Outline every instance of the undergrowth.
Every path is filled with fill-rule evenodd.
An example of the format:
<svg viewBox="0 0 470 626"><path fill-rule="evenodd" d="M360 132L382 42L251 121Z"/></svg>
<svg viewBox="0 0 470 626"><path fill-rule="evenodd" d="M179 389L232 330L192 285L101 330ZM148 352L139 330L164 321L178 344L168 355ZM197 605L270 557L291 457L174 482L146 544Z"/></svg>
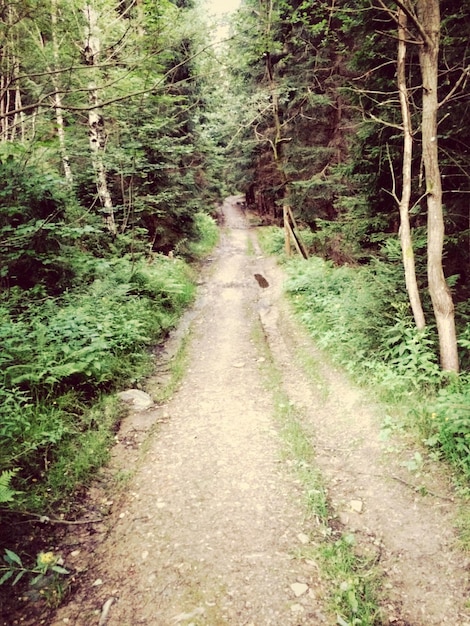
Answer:
<svg viewBox="0 0 470 626"><path fill-rule="evenodd" d="M0 471L18 470L11 482L21 494L11 504L32 510L41 510L61 500L95 468L105 460L113 425L120 417L117 405L99 398L124 384L133 384L151 370L151 357L147 347L163 336L176 322L182 311L193 298L194 288L188 267L180 260L155 255L151 261L123 258L113 261L100 261L96 278L88 287L34 304L17 313L8 309L8 300L4 299L0 312L0 336L3 348L0 356L3 378L0 388Z"/></svg>
<svg viewBox="0 0 470 626"><path fill-rule="evenodd" d="M78 486L86 483L96 469L106 461L115 428L122 416L121 408L113 393L125 385L135 385L152 371L152 355L149 347L162 340L194 297L195 288L193 270L182 258L139 252L120 256L86 257L89 278L74 288L44 297L40 286L27 290L14 286L0 294L0 364L2 372L0 384L0 502L6 510L44 513L58 506L66 511L68 498ZM217 241L217 226L212 218L201 213L195 216L196 239L186 244L185 254L194 260L211 251ZM73 260L83 265L83 254Z"/></svg>
<svg viewBox="0 0 470 626"><path fill-rule="evenodd" d="M470 377L467 371L457 377L442 374L439 366L437 332L431 323L422 332L415 328L403 282L402 269L394 254L392 259L372 259L367 266L339 266L315 256L306 261L296 258L286 259L282 254L283 230L269 227L260 235L260 242L266 252L280 254L289 277L285 287L299 318L319 347L327 353L330 359L339 364L359 383L368 385L381 400L395 408L401 422L414 431L433 456L443 458L454 467L458 476L468 483L470 476ZM465 355L470 345L470 325L463 322L459 338L463 367L467 363ZM393 248L390 242L385 251Z"/></svg>

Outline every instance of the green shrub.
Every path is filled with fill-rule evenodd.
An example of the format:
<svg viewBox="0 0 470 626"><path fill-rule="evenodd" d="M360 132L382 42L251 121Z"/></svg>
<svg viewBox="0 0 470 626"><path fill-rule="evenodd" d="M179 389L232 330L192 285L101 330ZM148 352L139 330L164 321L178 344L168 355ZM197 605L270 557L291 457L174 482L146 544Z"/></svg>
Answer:
<svg viewBox="0 0 470 626"><path fill-rule="evenodd" d="M12 483L25 493L12 506L23 504L36 509L53 501L58 493L68 492L105 458L114 417L107 418L104 412L92 413L90 407L100 394L137 379L149 370L151 358L148 346L157 341L175 324L182 311L193 299L194 287L188 267L182 260L156 255L152 260L126 258L98 261L94 268L95 280L78 291L64 294L61 298L48 298L18 309L19 296L14 298L14 307L9 311L6 298L0 308L0 365L4 374L0 390L0 472L21 468Z"/></svg>
<svg viewBox="0 0 470 626"><path fill-rule="evenodd" d="M436 450L463 474L466 478L470 480L470 377L469 374L454 378L440 390L435 401L430 403L426 408L427 422L427 436L425 442L428 446Z"/></svg>
<svg viewBox="0 0 470 626"><path fill-rule="evenodd" d="M264 226L257 229L257 234L260 245L264 253L275 255L283 255L285 248L285 237L284 230L275 226Z"/></svg>
<svg viewBox="0 0 470 626"><path fill-rule="evenodd" d="M405 292L395 287L397 268L375 259L369 266L352 267L348 266L336 267L330 262L314 257L308 261L292 260L287 265L290 276L286 286L301 319L320 346L359 380L373 381L382 387L383 393L391 397L413 390L438 386L441 379L440 369L438 364L435 331L431 328L418 332L415 327Z"/></svg>
<svg viewBox="0 0 470 626"><path fill-rule="evenodd" d="M219 234L219 230L215 221L213 218L205 213L199 212L194 216L194 227L196 235L196 241L191 241L188 245L188 257L196 259L200 259L210 253L218 242Z"/></svg>

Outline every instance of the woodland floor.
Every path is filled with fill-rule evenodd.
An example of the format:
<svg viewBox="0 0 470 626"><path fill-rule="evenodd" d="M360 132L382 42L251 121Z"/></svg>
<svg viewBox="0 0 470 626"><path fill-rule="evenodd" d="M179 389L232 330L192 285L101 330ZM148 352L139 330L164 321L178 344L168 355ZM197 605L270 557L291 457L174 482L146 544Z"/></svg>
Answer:
<svg viewBox="0 0 470 626"><path fill-rule="evenodd" d="M45 621L29 615L26 606L21 618L6 623L88 626L183 625L281 626L337 624L323 603L327 581L312 558L301 557L309 543L318 541L318 520L306 512L303 487L294 470L292 458L286 457L275 410L275 395L266 384L266 368L275 367L282 372L284 392L298 412L316 450L316 463L323 476L333 514L333 527L355 534L359 551L376 556L377 567L384 575L384 624L426 626L437 625L470 626L469 597L469 557L459 552L453 523L457 508L446 473L427 462L418 478L403 465L415 452L403 439L381 438L382 411L322 357L297 325L282 295L283 271L260 253L254 229L250 229L234 198L228 198L223 207L225 222L221 243L203 274L199 299L179 334L188 338L188 365L181 387L165 405L130 413L122 425L111 463L90 493L90 502L105 522L72 526L59 547L67 565L75 571L75 587L66 604ZM313 383L301 370L299 354L308 354L317 364ZM110 475L121 477L122 490L109 494ZM262 274L270 285L262 289L253 274ZM148 382L148 393L158 382L158 376Z"/></svg>

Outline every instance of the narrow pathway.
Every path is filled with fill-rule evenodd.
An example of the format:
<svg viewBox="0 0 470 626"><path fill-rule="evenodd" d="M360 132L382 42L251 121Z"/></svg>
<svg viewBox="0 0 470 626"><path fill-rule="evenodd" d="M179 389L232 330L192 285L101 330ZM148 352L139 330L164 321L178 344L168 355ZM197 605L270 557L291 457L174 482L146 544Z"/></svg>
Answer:
<svg viewBox="0 0 470 626"><path fill-rule="evenodd" d="M104 584L95 587L100 598L78 598L65 613L75 626L97 624L96 607L110 601L107 623L111 626L190 624L221 625L293 625L326 623L317 600L317 571L314 565L293 558L294 551L305 539L304 518L298 486L280 463L280 441L272 420L273 409L269 393L264 389L259 370L260 353L252 338L254 321L258 322L258 298L261 288L255 278L259 261L248 253L252 236L238 208L229 200L224 207L227 230L217 254L210 280L203 288L191 340L189 369L181 388L164 409L169 418L159 431L129 487L129 497L111 533L94 555L98 565L92 576Z"/></svg>
<svg viewBox="0 0 470 626"><path fill-rule="evenodd" d="M383 623L393 626L470 626L468 605L469 563L456 548L451 516L455 513L448 482L428 468L417 484L439 494L424 496L412 489L414 478L402 465L411 451L400 441L381 442L376 408L339 373L327 365L295 323L281 296L282 273L272 260L263 258L233 197L223 204L226 228L207 282L203 284L193 318L188 370L181 388L164 408L151 409L138 419L161 421L156 436L149 438L134 476L130 480L121 507L116 505L107 534L96 544L93 563L73 601L59 611L52 625L95 626L169 626L176 623L188 626L290 626L336 624L323 607L325 581L320 580L316 563L296 557L315 534L315 520L305 517L303 489L283 459L271 393L264 387L260 367L265 357L253 330L261 326L277 367L282 370L286 393L303 415L304 426L317 450L317 463L325 476L336 527L355 534L359 550L377 556L377 564L385 576ZM317 377L313 383L305 377L298 363L302 350L316 361Z"/></svg>

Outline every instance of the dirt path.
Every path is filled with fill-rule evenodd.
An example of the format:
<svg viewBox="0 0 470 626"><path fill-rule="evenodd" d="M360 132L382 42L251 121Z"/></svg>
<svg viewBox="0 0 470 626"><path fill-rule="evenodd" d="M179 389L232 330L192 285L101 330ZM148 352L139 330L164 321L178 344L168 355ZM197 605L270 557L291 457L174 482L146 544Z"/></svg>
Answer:
<svg viewBox="0 0 470 626"><path fill-rule="evenodd" d="M339 374L319 361L315 385L303 377L296 354L313 351L307 339L295 329L286 305L280 299L282 275L271 260L260 257L254 235L231 198L223 205L227 228L193 316L189 368L180 389L166 406L133 415L115 455L115 468L137 457L122 443L139 424L159 422L157 435L148 439L134 475L128 482L119 506L115 504L108 527L94 527L94 541L86 549L94 551L89 565L76 536L70 543L66 562L87 563L79 590L69 604L58 611L52 625L168 626L173 624L219 626L275 626L333 624L322 603L324 588L314 561L293 557L309 538L315 521L305 516L301 486L280 453L282 445L273 416L273 398L263 384L260 367L265 357L252 331L261 322L274 360L285 373L285 388L292 402L300 407L317 449L317 461L327 479L329 496L338 516L336 522L355 532L363 544L377 551L378 559L387 576L387 624L470 626L470 616L465 613L465 592L469 589L468 564L455 549L451 518L454 511L446 483L432 474L433 488L441 497L417 495L406 483L413 481L400 464L405 449L395 447L393 454L387 454L389 443L381 443L373 409ZM257 273L268 279L269 287L264 289L253 277Z"/></svg>

